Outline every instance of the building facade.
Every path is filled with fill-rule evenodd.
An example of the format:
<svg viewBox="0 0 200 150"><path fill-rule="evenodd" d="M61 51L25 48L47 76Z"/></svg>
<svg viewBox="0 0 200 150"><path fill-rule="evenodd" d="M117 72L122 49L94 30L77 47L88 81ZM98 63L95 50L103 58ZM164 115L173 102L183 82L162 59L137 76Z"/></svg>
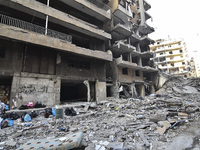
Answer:
<svg viewBox="0 0 200 150"><path fill-rule="evenodd" d="M189 75L188 72L187 68L188 64L188 58L189 58L185 43L182 39L178 39L174 40L168 39L170 40L158 39L160 40L156 40L154 44L150 46L151 48L151 50L154 54L154 61L157 67L163 71L168 73L178 75L185 76L185 77Z"/></svg>
<svg viewBox="0 0 200 150"><path fill-rule="evenodd" d="M49 106L72 101L98 101L106 99L107 95L117 97L125 95L127 97L142 96L154 92L154 83L157 69L153 68L153 64L150 59L153 55L148 45L154 42L147 36L155 30L145 22L152 17L147 12L152 6L145 0L55 0L0 0L0 84L0 100L12 107L15 103L19 106L28 102L41 102Z"/></svg>
<svg viewBox="0 0 200 150"><path fill-rule="evenodd" d="M13 101L17 102L18 106L30 102L41 102L47 105L52 105L59 104L63 102L74 101L101 100L106 98L106 63L112 61L112 53L108 51L108 44L111 39L111 34L105 32L104 27L107 22L111 19L111 9L103 1L89 0L4 0L0 0L0 56L0 99L7 104L13 105Z"/></svg>
<svg viewBox="0 0 200 150"><path fill-rule="evenodd" d="M151 60L150 59L154 55L150 51L149 45L153 42L147 35L154 32L154 28L151 27L145 22L152 17L146 12L152 7L146 0L110 0L108 4L112 9L112 18L108 26L109 31L112 36L111 45L111 50L113 54L113 62L110 62L107 66L107 96L122 97L133 97L144 96L154 92L154 83L157 72L157 69L155 69Z"/></svg>

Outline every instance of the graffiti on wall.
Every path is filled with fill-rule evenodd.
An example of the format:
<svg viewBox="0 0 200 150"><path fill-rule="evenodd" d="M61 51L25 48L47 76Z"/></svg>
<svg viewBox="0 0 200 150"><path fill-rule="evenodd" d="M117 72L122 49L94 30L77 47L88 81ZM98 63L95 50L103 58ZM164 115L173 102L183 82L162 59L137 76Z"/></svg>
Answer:
<svg viewBox="0 0 200 150"><path fill-rule="evenodd" d="M44 85L35 85L31 84L33 85L29 84L31 85L21 85L19 89L19 93L29 95L37 93L42 93L40 94L48 93L52 93L53 91L53 87L49 87Z"/></svg>

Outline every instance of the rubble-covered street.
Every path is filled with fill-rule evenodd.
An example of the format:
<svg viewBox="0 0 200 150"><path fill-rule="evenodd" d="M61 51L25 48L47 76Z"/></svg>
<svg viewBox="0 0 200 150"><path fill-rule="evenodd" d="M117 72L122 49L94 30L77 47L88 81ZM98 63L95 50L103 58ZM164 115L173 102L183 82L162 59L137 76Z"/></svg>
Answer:
<svg viewBox="0 0 200 150"><path fill-rule="evenodd" d="M152 94L144 98L137 99L133 98L125 99L119 99L109 98L105 101L95 102L75 103L59 106L58 107L65 109L67 108L63 119L55 119L55 116L49 115L48 117L46 109L35 109L38 115L29 122L22 122L21 118L14 121L14 126L3 128L0 132L0 149L6 149L8 150L15 149L70 149L103 150L107 149L116 150L139 150L148 149L155 150L188 149L199 150L200 144L200 123L199 119L200 95L200 84L199 79L184 79L181 77L177 77L166 75L162 75L163 87L158 90L156 94ZM17 114L22 115L24 111L28 112L31 110L14 110ZM70 107L73 107L75 111L71 111ZM40 144L45 140L46 144Z"/></svg>

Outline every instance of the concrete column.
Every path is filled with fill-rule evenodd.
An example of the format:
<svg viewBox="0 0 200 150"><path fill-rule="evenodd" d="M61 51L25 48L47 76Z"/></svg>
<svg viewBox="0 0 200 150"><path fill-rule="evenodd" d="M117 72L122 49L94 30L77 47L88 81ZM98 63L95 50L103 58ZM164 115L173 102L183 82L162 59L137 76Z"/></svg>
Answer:
<svg viewBox="0 0 200 150"><path fill-rule="evenodd" d="M129 57L129 62L132 62L132 56L130 52Z"/></svg>
<svg viewBox="0 0 200 150"><path fill-rule="evenodd" d="M61 88L61 78L59 77L57 77L54 82L55 86L54 88L56 89L54 89L55 93L55 103L54 101L55 105L59 105L60 104L60 100Z"/></svg>
<svg viewBox="0 0 200 150"><path fill-rule="evenodd" d="M144 85L140 85L140 95L141 97L145 97L145 86Z"/></svg>
<svg viewBox="0 0 200 150"><path fill-rule="evenodd" d="M45 35L47 35L48 25L48 15L46 15L46 19L45 28ZM49 0L47 0L47 7L49 7Z"/></svg>
<svg viewBox="0 0 200 150"><path fill-rule="evenodd" d="M143 26L144 26L145 22L145 13L144 4L143 0L139 0L139 10L141 17L141 21L140 25Z"/></svg>
<svg viewBox="0 0 200 150"><path fill-rule="evenodd" d="M152 94L155 93L155 89L153 85L151 85L150 90L151 95Z"/></svg>
<svg viewBox="0 0 200 150"><path fill-rule="evenodd" d="M138 58L138 65L141 66L142 66L142 58L140 56L136 58Z"/></svg>
<svg viewBox="0 0 200 150"><path fill-rule="evenodd" d="M96 84L96 101L98 102L99 101L106 100L106 82L99 82L97 79Z"/></svg>
<svg viewBox="0 0 200 150"><path fill-rule="evenodd" d="M90 92L90 85L88 80L86 80L83 82L87 88L87 100L89 103L91 99Z"/></svg>
<svg viewBox="0 0 200 150"><path fill-rule="evenodd" d="M131 84L132 96L133 98L137 98L138 96L138 94L136 90L135 83L133 83Z"/></svg>
<svg viewBox="0 0 200 150"><path fill-rule="evenodd" d="M113 97L118 98L119 98L119 87L116 81L112 87L111 92Z"/></svg>
<svg viewBox="0 0 200 150"><path fill-rule="evenodd" d="M17 107L21 106L22 103L23 105L23 100L21 99L19 99L19 92L20 78L20 74L16 74L16 72L13 77L13 79L11 89L10 103L10 107L12 107L14 105L13 100L17 103Z"/></svg>

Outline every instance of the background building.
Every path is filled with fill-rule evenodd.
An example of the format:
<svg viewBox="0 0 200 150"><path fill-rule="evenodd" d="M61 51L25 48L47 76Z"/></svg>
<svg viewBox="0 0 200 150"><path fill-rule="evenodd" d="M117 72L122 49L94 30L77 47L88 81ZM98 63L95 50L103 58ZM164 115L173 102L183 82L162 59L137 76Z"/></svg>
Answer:
<svg viewBox="0 0 200 150"><path fill-rule="evenodd" d="M189 57L188 54L185 43L182 39L173 40L169 39L170 40L158 39L160 40L156 40L155 43L150 46L151 48L151 50L154 54L154 62L158 68L165 72L177 75L186 76L188 75L187 66L187 62Z"/></svg>

